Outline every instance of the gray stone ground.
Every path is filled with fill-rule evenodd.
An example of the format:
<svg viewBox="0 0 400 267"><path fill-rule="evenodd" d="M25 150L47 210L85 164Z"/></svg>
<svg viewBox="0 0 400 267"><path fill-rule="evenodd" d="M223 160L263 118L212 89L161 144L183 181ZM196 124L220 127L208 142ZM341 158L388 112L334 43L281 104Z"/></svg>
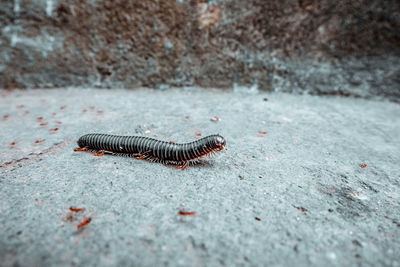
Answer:
<svg viewBox="0 0 400 267"><path fill-rule="evenodd" d="M2 266L94 265L175 266L262 266L278 265L295 266L400 266L400 166L400 106L393 102L348 98L286 95L251 92L209 91L190 89L183 90L154 91L150 90L37 90L0 92L0 261ZM72 152L80 135L93 132L130 135L144 135L169 141L184 142L197 139L196 132L205 135L219 133L227 139L227 150L197 166L179 170L156 163L111 156L96 157L84 152ZM76 230L84 216L93 220L87 226ZM84 208L84 213L71 214L69 206ZM180 216L179 210L196 212L195 216ZM214 122L209 119L217 115L221 120ZM53 132L48 130L56 127L60 130ZM46 121L48 126L39 126ZM42 143L33 143L44 138Z"/></svg>

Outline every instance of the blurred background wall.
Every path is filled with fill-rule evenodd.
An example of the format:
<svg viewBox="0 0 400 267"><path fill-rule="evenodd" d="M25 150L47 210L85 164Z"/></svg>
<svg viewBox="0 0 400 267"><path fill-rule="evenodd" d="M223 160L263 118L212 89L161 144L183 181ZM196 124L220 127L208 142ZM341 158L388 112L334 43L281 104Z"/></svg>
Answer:
<svg viewBox="0 0 400 267"><path fill-rule="evenodd" d="M193 86L227 88L253 87L261 90L303 93L363 96L383 96L393 99L400 99L400 0L217 0L211 1L185 0L0 0L0 88L84 87L125 88L148 87L167 88L171 86Z"/></svg>

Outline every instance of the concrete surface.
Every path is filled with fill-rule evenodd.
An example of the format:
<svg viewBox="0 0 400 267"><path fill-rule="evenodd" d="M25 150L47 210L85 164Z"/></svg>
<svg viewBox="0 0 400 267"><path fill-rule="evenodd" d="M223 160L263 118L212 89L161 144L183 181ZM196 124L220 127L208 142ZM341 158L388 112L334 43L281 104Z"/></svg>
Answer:
<svg viewBox="0 0 400 267"><path fill-rule="evenodd" d="M255 91L205 91L190 88L183 90L154 91L150 90L37 90L0 92L0 266L68 266L72 265L89 266L242 266L400 266L400 179L400 108L398 104L384 101L334 97L301 96L259 93ZM80 135L94 132L127 135L145 135L165 140L184 142L197 139L196 132L204 135L219 133L227 139L227 150L197 166L179 170L154 163L112 156L94 157L90 153L72 152ZM89 216L92 222L77 231L77 225ZM77 214L68 210L70 206L85 209ZM197 212L191 216L178 215L178 211ZM220 121L210 121L213 116L219 117ZM58 131L48 131L56 127ZM42 143L33 143L45 139Z"/></svg>

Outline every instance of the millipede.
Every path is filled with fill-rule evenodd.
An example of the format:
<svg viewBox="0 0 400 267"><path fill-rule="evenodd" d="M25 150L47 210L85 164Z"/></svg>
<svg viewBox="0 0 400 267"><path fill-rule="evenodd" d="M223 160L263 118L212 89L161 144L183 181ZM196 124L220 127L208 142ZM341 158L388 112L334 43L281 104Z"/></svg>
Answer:
<svg viewBox="0 0 400 267"><path fill-rule="evenodd" d="M129 157L134 157L137 159L145 159L150 161L159 162L169 165L175 165L179 168L184 169L190 164L196 164L200 158L213 154L224 149L226 142L224 138L218 134L205 137L189 143L177 143L157 140L152 138L141 136L124 136L105 134L98 134L94 133L84 135L80 137L77 143L80 148L73 151L88 151L95 152L94 156L100 156L107 154Z"/></svg>

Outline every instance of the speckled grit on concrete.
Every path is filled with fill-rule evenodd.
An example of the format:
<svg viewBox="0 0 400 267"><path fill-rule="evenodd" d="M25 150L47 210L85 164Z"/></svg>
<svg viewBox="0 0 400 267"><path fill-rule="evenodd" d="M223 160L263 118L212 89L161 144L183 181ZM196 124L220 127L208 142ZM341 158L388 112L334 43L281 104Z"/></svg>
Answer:
<svg viewBox="0 0 400 267"><path fill-rule="evenodd" d="M399 207L400 185L400 105L391 102L348 98L219 91L203 91L190 88L185 90L154 91L150 90L37 90L0 92L0 261L2 266L47 266L52 265L111 266L220 266L224 265L269 266L274 265L301 266L400 266L400 211ZM202 165L179 170L156 163L111 156L96 157L84 152L72 152L80 135L93 132L127 135L143 135L169 141L185 142L210 134L219 133L227 139L227 149L213 158L204 160ZM93 220L78 231L77 226L89 217ZM190 216L179 215L178 211L197 212ZM71 206L85 210L75 213L68 210ZM219 121L211 120L216 115Z"/></svg>

